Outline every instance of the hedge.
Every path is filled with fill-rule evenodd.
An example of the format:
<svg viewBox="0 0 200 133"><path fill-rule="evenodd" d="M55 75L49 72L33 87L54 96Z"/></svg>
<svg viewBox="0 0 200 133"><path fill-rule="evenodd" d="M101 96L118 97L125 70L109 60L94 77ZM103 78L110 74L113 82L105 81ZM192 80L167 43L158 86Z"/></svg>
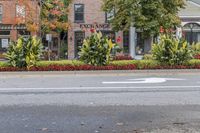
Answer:
<svg viewBox="0 0 200 133"><path fill-rule="evenodd" d="M194 67L196 66L200 66L200 60L198 59L193 59L191 60L184 64L184 65Z"/></svg>
<svg viewBox="0 0 200 133"><path fill-rule="evenodd" d="M53 61L39 61L36 65L36 66L31 68L29 71L73 71L78 70L76 71L83 70L127 70L146 69L200 69L200 60L196 59L193 59L183 65L175 66L166 66L160 65L160 63L154 60L129 60L113 61L107 66L93 66L85 64L83 62L75 60L71 60ZM27 71L27 69L25 68L18 68L9 66L7 62L0 62L0 71Z"/></svg>
<svg viewBox="0 0 200 133"><path fill-rule="evenodd" d="M84 63L80 61L76 60L63 60L59 61L40 61L36 63L36 66L39 67L43 67L51 65L55 65L64 66L68 65L73 66L79 66L84 65Z"/></svg>
<svg viewBox="0 0 200 133"><path fill-rule="evenodd" d="M0 67L8 67L10 65L6 62L1 62L0 60Z"/></svg>

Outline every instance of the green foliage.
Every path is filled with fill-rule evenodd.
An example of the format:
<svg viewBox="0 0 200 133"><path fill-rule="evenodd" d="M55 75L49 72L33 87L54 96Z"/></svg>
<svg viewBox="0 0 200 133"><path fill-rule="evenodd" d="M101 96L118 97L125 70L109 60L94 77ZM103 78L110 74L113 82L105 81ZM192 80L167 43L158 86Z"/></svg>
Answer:
<svg viewBox="0 0 200 133"><path fill-rule="evenodd" d="M67 31L69 27L68 19L68 15L69 11L68 7L72 0L41 0L42 7L41 8L41 22L42 26L41 28L44 33L48 33L52 31L57 31L55 32L59 33L63 31Z"/></svg>
<svg viewBox="0 0 200 133"><path fill-rule="evenodd" d="M153 60L154 59L152 54L145 54L143 57L144 60Z"/></svg>
<svg viewBox="0 0 200 133"><path fill-rule="evenodd" d="M83 45L81 49L81 52L79 52L80 58L80 60L87 64L93 65L96 66L103 66L109 64L110 60L110 57L111 51L116 45L109 39L105 36L104 35L103 37L101 32L97 32L95 31L92 35L84 40Z"/></svg>
<svg viewBox="0 0 200 133"><path fill-rule="evenodd" d="M136 64L140 61L138 60L120 60L118 61L113 61L109 63L112 65L121 66L133 64Z"/></svg>
<svg viewBox="0 0 200 133"><path fill-rule="evenodd" d="M139 62L138 60L137 67L138 69L149 68L153 68L160 65L160 63L158 61L154 60L140 60Z"/></svg>
<svg viewBox="0 0 200 133"><path fill-rule="evenodd" d="M190 60L183 65L192 66L199 66L200 64L200 60L198 59L194 59Z"/></svg>
<svg viewBox="0 0 200 133"><path fill-rule="evenodd" d="M34 66L39 59L42 52L42 44L40 40L35 37L30 37L27 39L21 37L16 41L18 42L11 42L11 44L9 46L7 53L5 55L8 60L10 65L16 67L20 67L20 68L24 67L31 68L29 67Z"/></svg>
<svg viewBox="0 0 200 133"><path fill-rule="evenodd" d="M62 60L60 61L40 61L36 63L36 66L41 67L50 66L48 65L53 65L66 66L64 65L77 66L84 65L84 63L80 61L76 60Z"/></svg>
<svg viewBox="0 0 200 133"><path fill-rule="evenodd" d="M160 40L159 43L153 45L152 50L153 57L157 60L163 64L170 65L181 65L186 62L190 59L192 58L192 53L189 47L187 42L185 41L181 41L167 35L162 35Z"/></svg>
<svg viewBox="0 0 200 133"><path fill-rule="evenodd" d="M139 69L146 68L153 68L160 65L160 63L158 61L154 60L124 60L120 61L114 61L109 64L117 66L123 66L132 64L137 65L135 66Z"/></svg>
<svg viewBox="0 0 200 133"><path fill-rule="evenodd" d="M0 67L8 67L10 65L6 62L0 62Z"/></svg>
<svg viewBox="0 0 200 133"><path fill-rule="evenodd" d="M175 28L173 27L179 25L180 25L180 20L178 16L178 11L185 6L184 0L103 0L104 4L103 6L103 10L107 12L111 12L114 8L115 10L115 15L113 19L111 20L112 26L115 30L119 31L120 30L127 30L131 27L129 26L134 26L139 29L143 30L143 36L146 37L153 36L158 34L161 26L165 29Z"/></svg>
<svg viewBox="0 0 200 133"><path fill-rule="evenodd" d="M195 43L197 44L193 43L191 46L191 49L193 53L193 55L197 55L200 54L200 43Z"/></svg>

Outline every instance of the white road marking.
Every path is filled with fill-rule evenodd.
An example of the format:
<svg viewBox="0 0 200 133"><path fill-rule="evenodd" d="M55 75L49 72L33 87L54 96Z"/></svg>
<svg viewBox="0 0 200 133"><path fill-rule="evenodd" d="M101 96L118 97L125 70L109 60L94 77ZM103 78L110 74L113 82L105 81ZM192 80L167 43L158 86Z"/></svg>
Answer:
<svg viewBox="0 0 200 133"><path fill-rule="evenodd" d="M200 91L200 86L145 86L141 87L143 86L139 86L137 87L75 87L59 88L0 88L0 92L27 92L32 91L36 92L39 91L37 92L44 91L79 91L77 90L85 91L83 90L87 91L87 90L91 91L96 90L100 91L103 90L103 91L110 90L125 89L123 90L127 89L141 89L143 91L142 89L149 89L153 90L158 91L161 89L162 89L161 91L165 89L166 90L174 90L174 89L182 91L181 90L185 91L183 90L186 89L192 89L192 88ZM135 91L139 91L141 91L140 90L138 90Z"/></svg>
<svg viewBox="0 0 200 133"><path fill-rule="evenodd" d="M150 77L152 78L147 78L133 79L128 79L133 81L116 81L106 82L102 82L102 84L148 84L163 83L169 81L181 81L186 79L171 78L158 78Z"/></svg>

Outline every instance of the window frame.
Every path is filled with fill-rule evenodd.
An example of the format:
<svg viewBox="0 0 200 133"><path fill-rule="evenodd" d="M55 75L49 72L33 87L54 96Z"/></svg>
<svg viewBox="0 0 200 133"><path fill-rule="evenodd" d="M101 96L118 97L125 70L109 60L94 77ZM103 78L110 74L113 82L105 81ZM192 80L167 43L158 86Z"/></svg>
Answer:
<svg viewBox="0 0 200 133"><path fill-rule="evenodd" d="M3 20L3 4L0 3L0 13L1 17L0 22L1 24Z"/></svg>
<svg viewBox="0 0 200 133"><path fill-rule="evenodd" d="M77 23L84 23L85 21L85 5L83 4L74 4L74 22ZM76 13L77 13L81 14L82 12L83 17L83 20L76 20ZM81 5L83 7L83 11L81 12L77 12L76 11L76 7L77 5Z"/></svg>
<svg viewBox="0 0 200 133"><path fill-rule="evenodd" d="M15 11L16 14L15 15L16 17L20 17L25 18L26 16L26 7L27 6L23 5L16 4ZM24 8L23 11L24 9L24 13L20 13L20 11L18 14L18 8L17 10L18 6L20 9L20 7Z"/></svg>
<svg viewBox="0 0 200 133"><path fill-rule="evenodd" d="M115 15L115 10L114 9L109 12L105 12L105 23L110 23L110 19L112 19ZM107 15L110 14L112 13L112 16L111 18L108 18L108 16L111 16L111 15Z"/></svg>

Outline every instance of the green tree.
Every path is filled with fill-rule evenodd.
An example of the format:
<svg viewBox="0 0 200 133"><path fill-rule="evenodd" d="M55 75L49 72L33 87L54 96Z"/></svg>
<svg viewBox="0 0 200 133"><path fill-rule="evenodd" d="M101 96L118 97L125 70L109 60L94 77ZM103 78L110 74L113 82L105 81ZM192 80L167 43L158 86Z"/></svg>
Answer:
<svg viewBox="0 0 200 133"><path fill-rule="evenodd" d="M104 4L103 6L103 10L107 12L111 12L114 8L115 12L115 15L111 21L112 26L114 30L128 30L130 26L134 26L139 29L143 31L143 35L146 37L153 36L158 34L161 26L165 29L169 29L179 25L180 24L180 20L178 16L178 11L185 6L184 0L103 0Z"/></svg>
<svg viewBox="0 0 200 133"><path fill-rule="evenodd" d="M41 0L41 16L42 32L47 33L53 31L58 32L58 33L63 31L67 31L69 26L68 19L68 7L71 1L72 0Z"/></svg>
<svg viewBox="0 0 200 133"><path fill-rule="evenodd" d="M67 50L66 44L67 42L65 41L67 37L67 33L68 29L70 26L68 19L68 15L69 11L68 7L72 0L41 0L41 34L43 37L46 33L50 33L54 32L61 40L59 42L58 57L60 57L60 55L64 55Z"/></svg>

